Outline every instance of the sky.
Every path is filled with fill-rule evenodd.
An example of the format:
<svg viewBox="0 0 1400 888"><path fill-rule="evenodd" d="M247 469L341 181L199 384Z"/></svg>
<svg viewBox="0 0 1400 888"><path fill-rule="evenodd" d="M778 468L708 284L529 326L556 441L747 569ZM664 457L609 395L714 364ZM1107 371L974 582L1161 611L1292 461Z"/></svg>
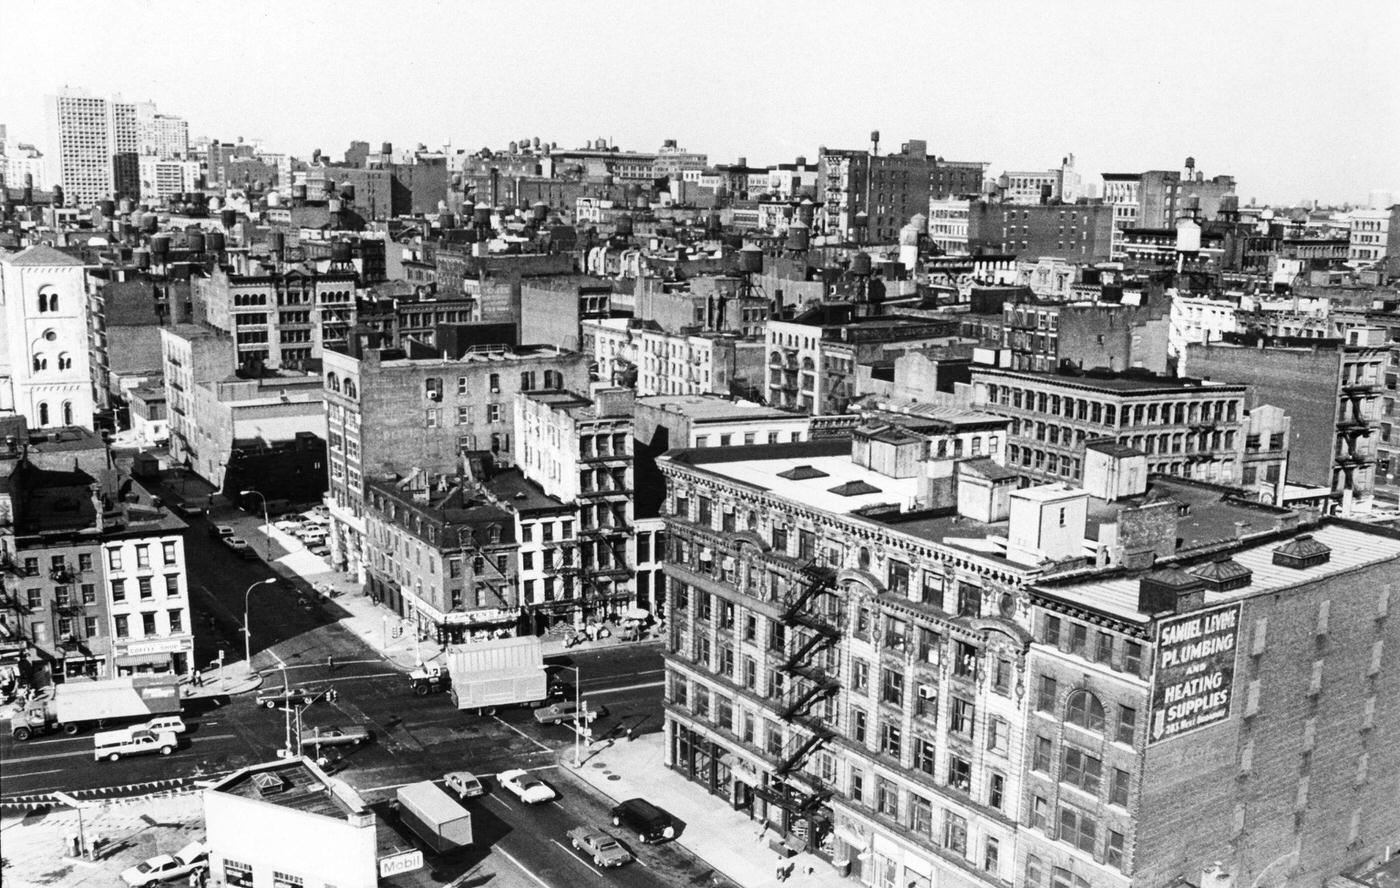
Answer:
<svg viewBox="0 0 1400 888"><path fill-rule="evenodd" d="M814 162L819 146L866 148L872 128L882 132L881 151L896 151L906 139L925 139L932 155L989 162L991 171L1049 169L1071 152L1087 183L1102 173L1180 168L1189 154L1205 175L1234 174L1241 198L1272 202L1364 203L1373 189L1400 193L1400 3L1393 0L1149 2L1066 0L1030 2L826 2L822 0L509 2L210 0L179 2L0 0L0 123L9 124L10 139L46 145L42 97L65 85L157 103L158 111L188 118L192 135L262 140L266 149L307 156L318 147L338 160L351 140L475 149L532 137L574 148L600 136L625 148L653 151L668 137L719 162L779 163L803 154Z"/></svg>

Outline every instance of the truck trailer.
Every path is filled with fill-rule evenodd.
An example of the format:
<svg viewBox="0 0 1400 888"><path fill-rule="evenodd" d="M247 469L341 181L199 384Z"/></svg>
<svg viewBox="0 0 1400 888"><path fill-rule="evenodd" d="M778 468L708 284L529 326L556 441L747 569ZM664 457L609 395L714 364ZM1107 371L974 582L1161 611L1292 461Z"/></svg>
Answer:
<svg viewBox="0 0 1400 888"><path fill-rule="evenodd" d="M467 643L453 648L447 659L452 700L458 708L484 714L494 712L497 708L512 706L538 706L548 698L548 676L544 665L541 640L533 635Z"/></svg>
<svg viewBox="0 0 1400 888"><path fill-rule="evenodd" d="M24 709L11 718L11 732L16 740L23 741L36 734L60 730L70 735L88 727L101 727L150 718L159 715L177 714L181 711L180 678L174 675L140 675L100 681L75 680L56 685L51 698L33 701Z"/></svg>
<svg viewBox="0 0 1400 888"><path fill-rule="evenodd" d="M434 852L443 853L471 844L473 840L471 814L432 781L424 781L398 788L396 796L398 818Z"/></svg>

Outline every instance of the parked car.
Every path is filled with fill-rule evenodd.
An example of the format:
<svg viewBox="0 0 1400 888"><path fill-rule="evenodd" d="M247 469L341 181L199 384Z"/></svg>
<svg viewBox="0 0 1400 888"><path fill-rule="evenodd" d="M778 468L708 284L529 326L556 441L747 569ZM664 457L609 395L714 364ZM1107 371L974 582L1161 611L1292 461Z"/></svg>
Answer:
<svg viewBox="0 0 1400 888"><path fill-rule="evenodd" d="M192 873L204 869L207 865L207 848L203 842L196 841L187 845L172 855L157 855L125 870L121 874L122 881L133 888L142 888L175 879L188 876Z"/></svg>
<svg viewBox="0 0 1400 888"><path fill-rule="evenodd" d="M348 745L355 746L369 741L372 737L371 731L363 726L338 727L331 726L317 728L303 729L301 743L303 747Z"/></svg>
<svg viewBox="0 0 1400 888"><path fill-rule="evenodd" d="M595 704L584 699L584 707L580 710L573 700L557 702L534 710L534 717L541 724L551 724L574 723L577 715L579 720L586 724L590 724L599 717L606 714L606 708L600 704Z"/></svg>
<svg viewBox="0 0 1400 888"><path fill-rule="evenodd" d="M319 557L325 558L329 556L331 551L330 548L322 543L314 545L308 546L307 549L310 553Z"/></svg>
<svg viewBox="0 0 1400 888"><path fill-rule="evenodd" d="M611 822L616 827L623 827L636 833L640 842L645 843L674 838L675 834L674 821L670 814L641 798L634 798L621 802L611 810Z"/></svg>
<svg viewBox="0 0 1400 888"><path fill-rule="evenodd" d="M222 541L233 553L246 560L253 560L257 558L256 552L248 542L238 537L223 537Z"/></svg>
<svg viewBox="0 0 1400 888"><path fill-rule="evenodd" d="M330 523L328 511L320 511L314 509L300 514L304 524L326 526Z"/></svg>
<svg viewBox="0 0 1400 888"><path fill-rule="evenodd" d="M233 527L226 525L211 525L209 529L209 536L217 538L235 537L236 532Z"/></svg>
<svg viewBox="0 0 1400 888"><path fill-rule="evenodd" d="M143 730L157 733L166 731L177 734L183 733L188 729L180 716L169 715L156 717L142 724L133 726L132 730Z"/></svg>
<svg viewBox="0 0 1400 888"><path fill-rule="evenodd" d="M280 519L271 523L273 527L283 532L295 535L303 526L303 522L292 519Z"/></svg>
<svg viewBox="0 0 1400 888"><path fill-rule="evenodd" d="M284 686L259 689L256 696L256 705L270 709L274 709L292 703L303 705L308 705L322 693L322 689L299 686L294 686L289 688Z"/></svg>
<svg viewBox="0 0 1400 888"><path fill-rule="evenodd" d="M569 830L566 834L573 848L591 859L595 865L606 868L624 865L633 859L631 854L613 837L595 828L583 826Z"/></svg>
<svg viewBox="0 0 1400 888"><path fill-rule="evenodd" d="M523 769L513 769L498 773L497 779L501 786L525 804L537 804L549 802L557 798L557 793L549 786Z"/></svg>
<svg viewBox="0 0 1400 888"><path fill-rule="evenodd" d="M444 782L449 789L455 792L463 799L485 795L485 788L480 779L470 772L466 771L448 772L444 777Z"/></svg>

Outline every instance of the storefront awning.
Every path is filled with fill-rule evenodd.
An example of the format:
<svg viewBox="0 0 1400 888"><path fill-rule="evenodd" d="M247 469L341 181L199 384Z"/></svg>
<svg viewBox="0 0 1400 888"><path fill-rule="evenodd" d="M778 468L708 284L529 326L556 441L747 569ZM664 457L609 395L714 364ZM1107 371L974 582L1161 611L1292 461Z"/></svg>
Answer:
<svg viewBox="0 0 1400 888"><path fill-rule="evenodd" d="M164 654L120 655L115 657L114 662L115 666L120 667L137 668L143 666L160 666L169 667L171 663L171 656L168 652Z"/></svg>

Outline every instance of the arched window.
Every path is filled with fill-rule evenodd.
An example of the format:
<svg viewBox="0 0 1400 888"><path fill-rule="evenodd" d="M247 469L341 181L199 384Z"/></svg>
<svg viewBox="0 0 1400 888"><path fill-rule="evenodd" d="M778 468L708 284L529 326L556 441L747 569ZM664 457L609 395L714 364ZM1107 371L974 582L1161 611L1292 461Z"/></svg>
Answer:
<svg viewBox="0 0 1400 888"><path fill-rule="evenodd" d="M50 292L48 295L48 312L58 312L58 292Z"/></svg>
<svg viewBox="0 0 1400 888"><path fill-rule="evenodd" d="M63 352L58 357L58 370L69 370L72 366L72 358L70 354Z"/></svg>
<svg viewBox="0 0 1400 888"><path fill-rule="evenodd" d="M344 394L348 397L353 398L357 398L357 392L355 384L351 379L347 378L344 383Z"/></svg>
<svg viewBox="0 0 1400 888"><path fill-rule="evenodd" d="M47 402L40 402L38 406L38 410L39 426L45 426L49 425L49 408Z"/></svg>
<svg viewBox="0 0 1400 888"><path fill-rule="evenodd" d="M48 311L48 293L41 291L37 297L37 309L39 313L44 313Z"/></svg>
<svg viewBox="0 0 1400 888"><path fill-rule="evenodd" d="M63 425L68 426L73 425L73 410L71 402L65 401L62 405L62 415Z"/></svg>
<svg viewBox="0 0 1400 888"><path fill-rule="evenodd" d="M338 393L341 391L339 379L335 373L333 372L327 374L326 381L326 386L330 391Z"/></svg>
<svg viewBox="0 0 1400 888"><path fill-rule="evenodd" d="M33 357L33 369L35 373L46 371L48 367L48 360L46 355L42 353L36 353Z"/></svg>
<svg viewBox="0 0 1400 888"><path fill-rule="evenodd" d="M1084 728L1098 732L1105 731L1105 712L1102 703L1090 692L1086 690L1079 690L1070 695L1067 702L1066 721Z"/></svg>

